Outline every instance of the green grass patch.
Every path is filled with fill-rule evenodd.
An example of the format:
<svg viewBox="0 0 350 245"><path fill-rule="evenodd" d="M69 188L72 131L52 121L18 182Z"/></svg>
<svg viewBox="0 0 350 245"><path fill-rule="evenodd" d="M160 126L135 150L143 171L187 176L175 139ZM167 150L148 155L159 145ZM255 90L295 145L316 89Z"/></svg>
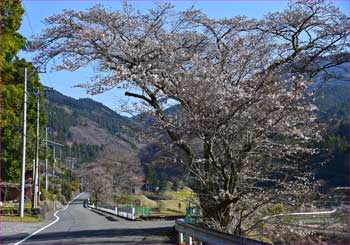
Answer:
<svg viewBox="0 0 350 245"><path fill-rule="evenodd" d="M174 214L186 214L186 208L188 205L190 200L198 200L198 196L190 188L186 187L181 190L177 191L167 191L161 194L160 196L166 200L152 200L148 198L143 194L135 195L127 195L119 197L114 201L119 204L125 204L134 205L136 199L139 199L142 204L140 205L151 209L151 213ZM152 195L152 193L149 194Z"/></svg>
<svg viewBox="0 0 350 245"><path fill-rule="evenodd" d="M19 211L19 207L18 205L16 206L9 206L1 207L0 210L0 215L7 215L14 216L18 215ZM24 208L24 212L30 212L31 208L31 206L27 206Z"/></svg>
<svg viewBox="0 0 350 245"><path fill-rule="evenodd" d="M273 241L266 237L265 236L256 234L256 232L252 231L247 234L246 235L248 238L260 241L265 243L272 244L273 244Z"/></svg>
<svg viewBox="0 0 350 245"><path fill-rule="evenodd" d="M42 222L43 220L42 218L34 216L25 216L22 218L18 216L0 216L0 221L3 222Z"/></svg>
<svg viewBox="0 0 350 245"><path fill-rule="evenodd" d="M116 201L119 204L126 204L133 205L135 204L135 200L138 199L141 201L141 205L146 207L149 208L154 208L158 207L158 206L157 202L150 199L145 196L145 195L140 194L138 195L127 195L119 197Z"/></svg>
<svg viewBox="0 0 350 245"><path fill-rule="evenodd" d="M159 213L157 212L166 213L185 213L188 202L184 200L152 200L143 195L139 194L141 195L129 195L120 197L116 200L118 204L126 204L133 205L135 204L135 200L138 199L141 201L141 206L143 206L158 211L150 211Z"/></svg>
<svg viewBox="0 0 350 245"><path fill-rule="evenodd" d="M167 199L170 200L180 200L191 199L198 200L198 197L194 191L188 187L186 187L181 190L177 191L168 191L164 192L162 196Z"/></svg>
<svg viewBox="0 0 350 245"><path fill-rule="evenodd" d="M160 212L177 212L184 213L186 212L186 208L188 204L186 201L182 200L159 200L159 206Z"/></svg>
<svg viewBox="0 0 350 245"><path fill-rule="evenodd" d="M3 204L1 208L17 208L19 207L19 203L7 202L3 202ZM24 207L25 208L31 208L31 203L29 202L25 202Z"/></svg>

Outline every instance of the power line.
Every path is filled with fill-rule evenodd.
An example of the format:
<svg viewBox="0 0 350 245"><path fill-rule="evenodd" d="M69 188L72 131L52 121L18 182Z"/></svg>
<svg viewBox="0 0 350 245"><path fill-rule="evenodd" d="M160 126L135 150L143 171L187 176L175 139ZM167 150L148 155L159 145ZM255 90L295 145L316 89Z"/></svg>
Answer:
<svg viewBox="0 0 350 245"><path fill-rule="evenodd" d="M34 35L34 33L32 25L29 17L28 12L26 9L24 2L22 2L23 8L24 8L24 12L28 22L30 30L31 30L32 35Z"/></svg>
<svg viewBox="0 0 350 245"><path fill-rule="evenodd" d="M30 19L29 12L28 12L26 7L25 6L24 1L22 4L23 6L25 15L28 22L29 28L33 37L35 35L34 33L36 32L34 32L32 24ZM49 74L49 73L44 72L46 73L42 73L46 75L46 79L47 79L49 85L52 86L53 84L52 80Z"/></svg>

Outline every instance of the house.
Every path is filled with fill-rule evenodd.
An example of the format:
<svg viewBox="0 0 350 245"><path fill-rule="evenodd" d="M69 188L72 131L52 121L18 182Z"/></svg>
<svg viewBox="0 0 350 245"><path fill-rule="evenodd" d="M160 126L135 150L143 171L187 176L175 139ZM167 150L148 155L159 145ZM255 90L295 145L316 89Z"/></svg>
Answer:
<svg viewBox="0 0 350 245"><path fill-rule="evenodd" d="M15 202L19 201L20 197L20 183L0 182L0 201L15 201ZM32 170L27 170L25 176L25 199L30 200L32 196L32 187L31 189L32 183Z"/></svg>

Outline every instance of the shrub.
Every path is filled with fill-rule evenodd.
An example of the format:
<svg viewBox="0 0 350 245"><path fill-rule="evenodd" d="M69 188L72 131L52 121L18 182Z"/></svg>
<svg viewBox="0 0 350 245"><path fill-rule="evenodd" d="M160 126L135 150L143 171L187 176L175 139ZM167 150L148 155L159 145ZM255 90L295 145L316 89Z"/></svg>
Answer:
<svg viewBox="0 0 350 245"><path fill-rule="evenodd" d="M62 194L65 198L67 201L71 199L72 197L72 187L69 183L65 182L63 182L62 185Z"/></svg>

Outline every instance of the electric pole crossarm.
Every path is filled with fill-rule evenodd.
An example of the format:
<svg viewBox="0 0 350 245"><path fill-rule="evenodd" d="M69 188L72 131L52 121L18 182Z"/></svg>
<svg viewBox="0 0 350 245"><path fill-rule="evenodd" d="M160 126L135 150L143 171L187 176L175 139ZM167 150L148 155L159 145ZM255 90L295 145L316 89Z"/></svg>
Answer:
<svg viewBox="0 0 350 245"><path fill-rule="evenodd" d="M47 144L45 145L50 144L54 145L53 146L53 154L54 160L52 168L52 176L56 175L55 174L55 170L56 156L56 146L64 147L64 145L53 141L47 140L47 138L46 136L46 140L43 141ZM61 147L60 149L60 158L61 156ZM60 160L61 162L61 159Z"/></svg>
<svg viewBox="0 0 350 245"><path fill-rule="evenodd" d="M44 140L44 142L46 142L50 144L61 146L63 147L65 145L52 141L48 140Z"/></svg>

